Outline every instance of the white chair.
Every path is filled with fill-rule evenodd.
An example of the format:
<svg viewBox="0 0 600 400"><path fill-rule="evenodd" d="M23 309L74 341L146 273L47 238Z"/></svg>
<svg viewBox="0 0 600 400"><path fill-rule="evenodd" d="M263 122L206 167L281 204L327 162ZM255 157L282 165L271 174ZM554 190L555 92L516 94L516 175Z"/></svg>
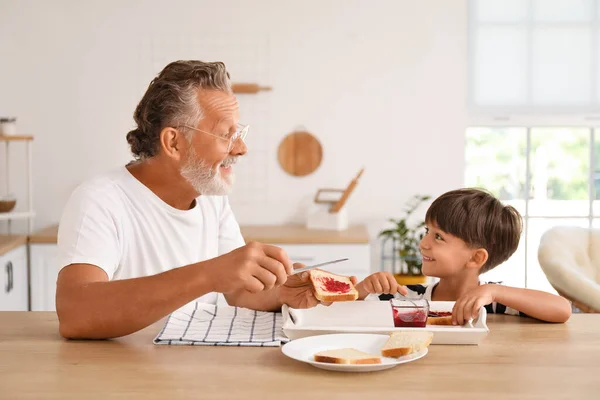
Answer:
<svg viewBox="0 0 600 400"><path fill-rule="evenodd" d="M593 313L600 313L600 230L562 226L553 228L544 233L541 239L538 251L538 258L540 265L548 280L560 295L572 301L574 306L584 312Z"/></svg>

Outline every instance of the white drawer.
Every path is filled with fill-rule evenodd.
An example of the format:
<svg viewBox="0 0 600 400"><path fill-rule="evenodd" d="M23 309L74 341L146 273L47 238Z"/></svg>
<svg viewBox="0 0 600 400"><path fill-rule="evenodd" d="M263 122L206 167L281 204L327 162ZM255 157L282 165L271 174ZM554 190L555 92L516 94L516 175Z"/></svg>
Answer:
<svg viewBox="0 0 600 400"><path fill-rule="evenodd" d="M22 245L0 256L0 311L28 311L28 289L27 256L26 245Z"/></svg>
<svg viewBox="0 0 600 400"><path fill-rule="evenodd" d="M278 246L285 250L293 262L298 262L307 265L311 265L342 258L347 258L350 260L340 263L325 267L325 269L333 273L338 273L342 275L356 275L358 279L362 279L370 273L370 244L283 244Z"/></svg>

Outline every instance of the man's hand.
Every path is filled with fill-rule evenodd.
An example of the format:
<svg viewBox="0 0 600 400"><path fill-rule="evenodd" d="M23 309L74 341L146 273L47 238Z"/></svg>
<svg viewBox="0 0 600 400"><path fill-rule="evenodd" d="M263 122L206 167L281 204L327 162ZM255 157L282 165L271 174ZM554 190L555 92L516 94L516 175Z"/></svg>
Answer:
<svg viewBox="0 0 600 400"><path fill-rule="evenodd" d="M314 288L311 282L309 271L294 275L290 275L284 285L280 289L280 300L282 304L286 304L290 307L299 309L306 308L311 308L321 303L327 305L330 303L322 303L315 297ZM298 269L306 266L300 263L294 264L294 269ZM353 284L356 285L356 277L352 276L350 278Z"/></svg>
<svg viewBox="0 0 600 400"><path fill-rule="evenodd" d="M205 272L213 291L226 294L236 291L245 290L251 293L256 293L269 290L285 283L292 271L292 264L288 256L282 248L256 242L251 242L246 245L206 263Z"/></svg>
<svg viewBox="0 0 600 400"><path fill-rule="evenodd" d="M452 311L452 321L454 325L463 325L468 322L471 318L478 318L480 308L495 301L495 291L498 286L493 284L486 284L478 287L462 296L456 301Z"/></svg>
<svg viewBox="0 0 600 400"><path fill-rule="evenodd" d="M367 297L368 294L393 294L400 293L405 296L408 293L406 288L398 284L396 280L392 274L388 272L379 272L372 274L356 285L356 288L359 293L359 299L363 299Z"/></svg>

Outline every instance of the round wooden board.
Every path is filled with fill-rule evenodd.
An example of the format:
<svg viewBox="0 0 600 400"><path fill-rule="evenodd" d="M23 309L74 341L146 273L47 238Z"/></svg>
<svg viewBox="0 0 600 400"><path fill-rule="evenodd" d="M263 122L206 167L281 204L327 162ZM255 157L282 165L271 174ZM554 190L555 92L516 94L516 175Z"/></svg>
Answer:
<svg viewBox="0 0 600 400"><path fill-rule="evenodd" d="M322 148L320 143L313 135L308 132L296 131L286 136L280 144L278 151L278 159L281 166L288 174L295 176L305 176L315 171L321 163L322 159Z"/></svg>

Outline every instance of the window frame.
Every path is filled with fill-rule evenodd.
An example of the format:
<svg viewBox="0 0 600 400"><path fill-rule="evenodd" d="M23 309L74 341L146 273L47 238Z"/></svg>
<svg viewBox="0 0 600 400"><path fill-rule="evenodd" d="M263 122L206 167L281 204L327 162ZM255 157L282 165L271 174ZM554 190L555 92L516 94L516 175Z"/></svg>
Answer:
<svg viewBox="0 0 600 400"><path fill-rule="evenodd" d="M593 229L593 224L595 220L600 221L600 214L594 217L594 201L600 201L600 199L596 199L595 180L596 162L597 155L595 151L596 140L600 141L600 124L582 124L582 119L570 119L570 122L579 121L581 124L575 125L555 124L559 120L554 120L552 124L521 124L507 123L509 119L494 119L492 124L469 124L465 132L465 141L466 143L468 129L473 128L515 128L524 130L526 137L526 148L525 155L526 159L525 180L525 193L529 193L531 188L532 175L531 164L531 135L533 129L546 128L585 128L589 130L589 145L588 198L588 216L566 215L529 215L529 204L531 200L527 194L524 200L525 206L525 211L522 215L523 221L523 238L524 266L523 271L525 288L529 287L528 282L528 255L529 245L538 246L537 242L533 244L529 243L529 224L531 220L571 219L582 220L588 220L588 227ZM466 184L467 165L465 164L463 176L463 183ZM534 117L529 120L530 122L536 120L540 121L540 118Z"/></svg>

